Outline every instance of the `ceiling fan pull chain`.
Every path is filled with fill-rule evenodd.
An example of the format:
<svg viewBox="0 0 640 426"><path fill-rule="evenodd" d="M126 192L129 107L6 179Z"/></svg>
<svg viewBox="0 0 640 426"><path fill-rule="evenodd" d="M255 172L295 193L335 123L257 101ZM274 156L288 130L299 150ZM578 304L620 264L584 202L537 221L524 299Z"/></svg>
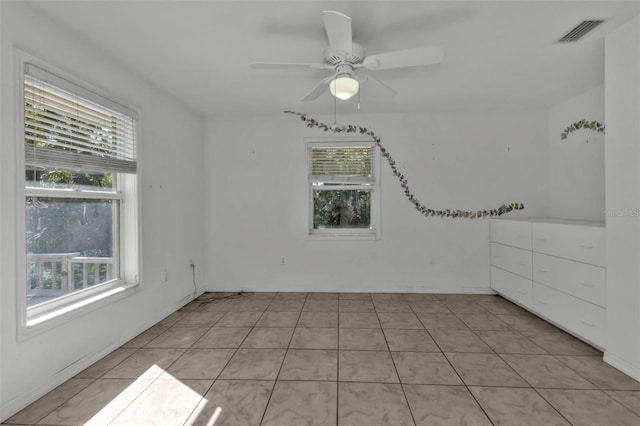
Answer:
<svg viewBox="0 0 640 426"><path fill-rule="evenodd" d="M337 98L338 97L334 96L334 127L337 127ZM336 80L337 79L334 79L334 85Z"/></svg>

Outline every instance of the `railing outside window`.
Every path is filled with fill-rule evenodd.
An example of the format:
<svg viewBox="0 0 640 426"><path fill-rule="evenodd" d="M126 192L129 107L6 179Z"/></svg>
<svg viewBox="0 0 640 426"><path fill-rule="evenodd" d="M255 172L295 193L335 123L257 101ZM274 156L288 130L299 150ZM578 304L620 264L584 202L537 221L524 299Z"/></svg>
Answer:
<svg viewBox="0 0 640 426"><path fill-rule="evenodd" d="M27 294L28 306L30 306L99 284L110 281L113 276L113 257L84 257L77 253L61 253L27 254Z"/></svg>

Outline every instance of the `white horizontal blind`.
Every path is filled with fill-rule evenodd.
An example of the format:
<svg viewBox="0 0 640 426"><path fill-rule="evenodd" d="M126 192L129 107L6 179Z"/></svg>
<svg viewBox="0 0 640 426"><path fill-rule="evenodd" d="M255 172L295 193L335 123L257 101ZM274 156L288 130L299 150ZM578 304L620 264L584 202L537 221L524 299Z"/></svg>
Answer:
<svg viewBox="0 0 640 426"><path fill-rule="evenodd" d="M25 160L27 165L37 167L46 167L99 172L136 173L135 114L109 100L29 64L26 64L24 82L24 101L25 109L24 118Z"/></svg>
<svg viewBox="0 0 640 426"><path fill-rule="evenodd" d="M373 170L373 162L374 146L337 146L333 147L321 146L309 146L309 156L310 170L309 181L315 182L338 183L374 183Z"/></svg>

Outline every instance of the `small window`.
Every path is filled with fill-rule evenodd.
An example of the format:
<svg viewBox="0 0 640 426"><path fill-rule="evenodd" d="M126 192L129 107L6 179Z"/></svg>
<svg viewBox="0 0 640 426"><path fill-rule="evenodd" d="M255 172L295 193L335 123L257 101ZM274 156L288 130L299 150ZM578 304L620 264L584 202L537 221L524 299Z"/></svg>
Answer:
<svg viewBox="0 0 640 426"><path fill-rule="evenodd" d="M309 231L310 235L331 236L375 237L377 233L377 210L378 197L376 173L377 167L377 152L374 142L367 140L342 140L330 141L309 141L307 147L308 151L310 208L310 218Z"/></svg>
<svg viewBox="0 0 640 426"><path fill-rule="evenodd" d="M137 273L136 231L136 114L128 109L34 65L26 63L23 84L24 97L25 204L24 210L26 261L26 283L21 286L26 296L26 323L79 301L113 289L122 284L135 282Z"/></svg>

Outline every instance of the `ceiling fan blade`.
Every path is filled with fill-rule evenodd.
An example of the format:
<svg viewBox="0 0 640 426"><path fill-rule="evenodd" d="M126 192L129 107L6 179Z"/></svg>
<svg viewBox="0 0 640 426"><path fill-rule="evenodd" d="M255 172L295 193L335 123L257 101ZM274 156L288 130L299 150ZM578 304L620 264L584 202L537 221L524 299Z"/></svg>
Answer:
<svg viewBox="0 0 640 426"><path fill-rule="evenodd" d="M345 52L348 56L352 56L352 35L351 18L348 16L336 11L323 11L323 20L330 46L334 51Z"/></svg>
<svg viewBox="0 0 640 426"><path fill-rule="evenodd" d="M317 63L254 63L249 66L254 69L333 69L334 67L329 65Z"/></svg>
<svg viewBox="0 0 640 426"><path fill-rule="evenodd" d="M397 92L392 88L385 83L378 79L367 73L357 72L359 73L355 74L356 79L364 81L372 81L390 93L391 97L397 95Z"/></svg>
<svg viewBox="0 0 640 426"><path fill-rule="evenodd" d="M420 47L395 51L375 55L367 56L360 66L372 70L387 69L416 66L436 64L441 62L443 58L443 49L439 46L424 46Z"/></svg>
<svg viewBox="0 0 640 426"><path fill-rule="evenodd" d="M326 87L332 80L336 78L337 73L325 78L318 83L308 94L301 99L301 101L309 101L314 100L320 96L326 89Z"/></svg>

